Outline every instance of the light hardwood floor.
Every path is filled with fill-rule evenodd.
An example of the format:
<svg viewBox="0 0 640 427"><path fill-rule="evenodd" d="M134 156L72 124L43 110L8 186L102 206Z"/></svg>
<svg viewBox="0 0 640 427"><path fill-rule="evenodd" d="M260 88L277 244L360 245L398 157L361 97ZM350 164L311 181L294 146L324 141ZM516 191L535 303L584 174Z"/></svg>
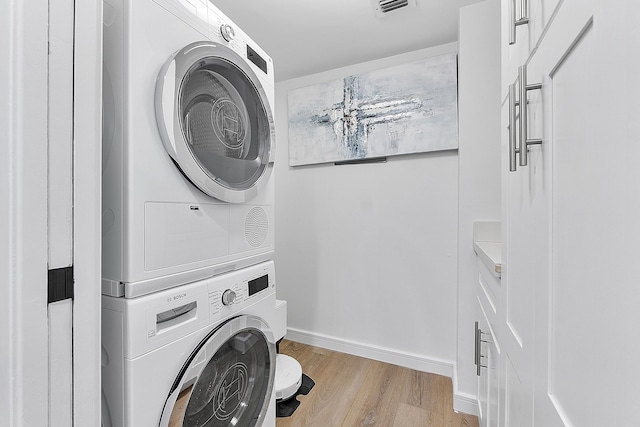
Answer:
<svg viewBox="0 0 640 427"><path fill-rule="evenodd" d="M453 412L452 382L450 378L426 373L355 356L284 340L280 345L280 353L294 357L302 366L303 372L315 381L315 385L308 395L298 395L300 405L291 417L277 418L277 427L351 427L362 426L385 427L478 427L478 417Z"/></svg>

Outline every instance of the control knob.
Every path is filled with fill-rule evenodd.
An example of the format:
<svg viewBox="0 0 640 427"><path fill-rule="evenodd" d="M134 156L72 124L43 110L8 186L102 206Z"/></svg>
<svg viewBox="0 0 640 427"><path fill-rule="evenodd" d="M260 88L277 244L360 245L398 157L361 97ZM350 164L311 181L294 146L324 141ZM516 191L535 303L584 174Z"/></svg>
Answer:
<svg viewBox="0 0 640 427"><path fill-rule="evenodd" d="M236 298L236 294L233 290L229 289L228 289L223 293L222 298L222 303L226 306L232 305L235 302Z"/></svg>
<svg viewBox="0 0 640 427"><path fill-rule="evenodd" d="M221 33L224 39L228 42L232 41L235 37L235 32L232 26L228 24L222 24L220 28Z"/></svg>

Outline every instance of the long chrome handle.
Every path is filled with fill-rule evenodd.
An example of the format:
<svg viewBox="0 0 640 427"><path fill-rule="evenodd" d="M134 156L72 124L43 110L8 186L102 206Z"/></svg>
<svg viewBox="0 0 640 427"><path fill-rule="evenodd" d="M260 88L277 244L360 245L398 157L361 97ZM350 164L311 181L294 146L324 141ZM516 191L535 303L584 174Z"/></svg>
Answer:
<svg viewBox="0 0 640 427"><path fill-rule="evenodd" d="M479 355L478 352L478 343L479 345L478 338L479 322L477 321L475 322L474 337L474 364L478 364Z"/></svg>
<svg viewBox="0 0 640 427"><path fill-rule="evenodd" d="M528 24L529 20L528 15L528 0L521 0L521 15L520 19L516 19L516 8L515 4L516 0L513 0L509 3L510 7L510 22L511 24L509 30L509 44L512 45L516 43L516 27L524 24Z"/></svg>
<svg viewBox="0 0 640 427"><path fill-rule="evenodd" d="M479 329L479 325L477 321L475 323L475 346L474 350L475 355L474 356L477 376L480 376L481 362L480 364L481 352L481 342L480 344L481 336L481 330Z"/></svg>
<svg viewBox="0 0 640 427"><path fill-rule="evenodd" d="M516 144L516 137L517 133L516 128L516 106L518 103L516 100L516 94L515 83L509 85L509 124L508 128L509 140L509 171L512 172L516 171L516 155L518 151Z"/></svg>
<svg viewBox="0 0 640 427"><path fill-rule="evenodd" d="M520 146L520 165L525 167L528 163L528 148L526 144L527 130L527 90L526 85L527 79L526 66L519 66L518 72L519 84L520 116L519 128Z"/></svg>
<svg viewBox="0 0 640 427"><path fill-rule="evenodd" d="M528 139L527 100L527 93L531 90L538 90L542 88L542 84L537 84L527 85L527 72L526 65L521 65L518 70L519 88L519 95L520 117L519 127L520 147L519 151L520 157L520 166L527 166L528 162L528 145L542 144L542 139Z"/></svg>
<svg viewBox="0 0 640 427"><path fill-rule="evenodd" d="M475 325L475 352L474 359L476 367L476 372L477 376L481 376L481 368L487 368L488 365L482 363L482 359L486 357L482 355L481 347L481 343L489 343L493 342L489 339L483 339L483 335L489 335L491 334L482 331L479 327L479 324L476 320Z"/></svg>

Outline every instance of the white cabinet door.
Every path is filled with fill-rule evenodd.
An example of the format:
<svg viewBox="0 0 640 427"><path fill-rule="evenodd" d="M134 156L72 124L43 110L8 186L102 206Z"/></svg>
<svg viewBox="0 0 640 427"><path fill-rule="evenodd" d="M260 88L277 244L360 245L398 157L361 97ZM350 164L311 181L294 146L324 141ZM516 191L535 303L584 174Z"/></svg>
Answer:
<svg viewBox="0 0 640 427"><path fill-rule="evenodd" d="M503 99L507 94L507 86L516 79L518 67L526 62L542 40L546 29L551 22L557 9L561 5L561 0L502 0L501 6L502 26L502 78L503 84L502 93ZM514 21L527 22L520 25L514 26Z"/></svg>
<svg viewBox="0 0 640 427"><path fill-rule="evenodd" d="M525 149L524 139L542 139L544 121L540 89L522 93L522 87L541 83L540 77L519 75L519 68L532 61L540 44L545 42L545 33L553 24L555 15L563 3L558 0L513 1L507 0L503 2L503 20L506 9L516 8L516 18L521 18L519 10L525 10L529 22L516 28L516 43L503 48L503 91L507 94L509 85L514 84L513 99L506 101L502 108L503 174L503 256L502 289L500 311L500 331L503 350L500 366L503 416L501 420L505 426L528 426L539 425L534 417L537 345L536 324L538 317L536 299L548 281L548 262L549 230L546 220L549 207L550 188L547 179L551 171L551 159L544 145L534 145ZM513 130L514 146L519 146L521 152L514 162L517 170L511 171L510 158L509 128ZM503 47L507 42L513 16L510 12L504 28ZM524 110L527 118L526 131L519 130L524 118ZM517 99L520 107L511 106ZM516 112L510 120L510 109ZM526 165L521 164L526 156Z"/></svg>
<svg viewBox="0 0 640 427"><path fill-rule="evenodd" d="M640 79L640 31L634 20L640 13L640 2L630 0L615 2L604 0L565 0L527 67L530 83L543 81L542 92L530 98L528 110L544 110L544 143L531 151L540 151L545 166L543 186L548 203L545 214L536 217L542 243L534 256L537 276L535 303L535 425L545 426L564 425L580 426L637 425L637 417L631 410L640 402L640 371L637 367L640 351L637 327L640 323L640 267L637 244L640 239L640 168L636 162L640 157Z"/></svg>
<svg viewBox="0 0 640 427"><path fill-rule="evenodd" d="M503 351L503 356L501 361L502 381L501 389L504 394L504 425L524 427L533 425L533 402L535 315L534 301L536 284L535 269L535 243L537 234L536 223L536 214L544 209L545 195L541 182L545 165L539 151L529 153L528 166L519 168L514 172L509 172L509 163L508 156L503 157L503 204L502 235L503 242L501 295L500 300L500 334ZM503 106L503 140L507 139L508 105ZM508 143L505 143L503 152L508 153Z"/></svg>
<svg viewBox="0 0 640 427"><path fill-rule="evenodd" d="M500 351L498 344L497 337L490 325L487 315L487 308L485 308L480 294L478 298L478 326L480 330L480 334L477 344L479 347L479 358L478 363L480 364L478 380L478 387L477 391L479 411L479 423L481 427L496 427L499 425L500 413L500 373L499 369Z"/></svg>
<svg viewBox="0 0 640 427"><path fill-rule="evenodd" d="M480 427L488 427L488 412L489 391L488 376L486 372L487 362L485 358L488 356L487 351L484 345L482 345L478 336L478 330L476 330L476 341L475 346L481 346L475 350L478 351L476 365L479 363L482 365L478 368L477 388L478 416ZM488 323L482 312L481 305L479 302L478 314L477 318L479 319L477 327L481 331L488 331Z"/></svg>
<svg viewBox="0 0 640 427"><path fill-rule="evenodd" d="M487 386L487 399L486 426L489 427L495 427L499 426L500 408L499 393L500 389L499 378L499 366L500 354L496 344L495 337L491 337L491 340L485 344L486 359L487 369L486 375L487 379L486 388Z"/></svg>
<svg viewBox="0 0 640 427"><path fill-rule="evenodd" d="M502 51L501 55L502 63L502 98L507 96L507 86L516 79L518 66L526 62L535 44L530 38L529 30L527 24L519 25L515 28L512 21L522 19L521 6L520 8L521 0L501 0L501 47ZM513 39L513 32L515 32L515 42Z"/></svg>
<svg viewBox="0 0 640 427"><path fill-rule="evenodd" d="M532 50L538 45L542 43L543 36L545 30L551 22L558 7L561 6L562 0L529 0L529 20L528 29L530 33L530 38L535 44Z"/></svg>

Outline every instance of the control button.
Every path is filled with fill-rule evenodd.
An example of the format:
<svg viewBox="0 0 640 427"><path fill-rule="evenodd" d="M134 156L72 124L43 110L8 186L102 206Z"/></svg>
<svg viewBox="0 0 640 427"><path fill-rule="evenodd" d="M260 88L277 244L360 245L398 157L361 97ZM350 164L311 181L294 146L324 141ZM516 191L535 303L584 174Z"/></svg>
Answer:
<svg viewBox="0 0 640 427"><path fill-rule="evenodd" d="M233 40L235 37L235 32L232 26L228 24L222 24L220 28L221 33L224 39L229 42Z"/></svg>
<svg viewBox="0 0 640 427"><path fill-rule="evenodd" d="M222 298L222 303L226 306L230 305L234 303L236 298L236 294L233 290L229 289L228 289L223 293Z"/></svg>

